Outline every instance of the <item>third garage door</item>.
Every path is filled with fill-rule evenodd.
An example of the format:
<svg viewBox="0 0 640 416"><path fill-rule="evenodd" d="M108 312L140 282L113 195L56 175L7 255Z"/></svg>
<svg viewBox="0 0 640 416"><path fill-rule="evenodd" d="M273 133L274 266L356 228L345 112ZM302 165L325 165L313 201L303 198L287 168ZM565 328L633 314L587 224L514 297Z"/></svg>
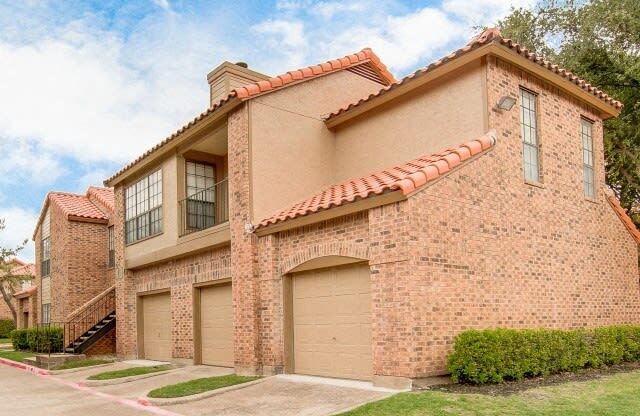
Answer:
<svg viewBox="0 0 640 416"><path fill-rule="evenodd" d="M233 321L232 288L231 284L226 284L207 287L200 289L201 314L200 319L201 326L202 358L202 363L209 365L229 367L234 367L233 340Z"/></svg>
<svg viewBox="0 0 640 416"><path fill-rule="evenodd" d="M302 272L293 275L292 292L293 297L294 365L295 373L344 378L368 380L372 378L371 311L370 279L368 265L347 266Z"/></svg>

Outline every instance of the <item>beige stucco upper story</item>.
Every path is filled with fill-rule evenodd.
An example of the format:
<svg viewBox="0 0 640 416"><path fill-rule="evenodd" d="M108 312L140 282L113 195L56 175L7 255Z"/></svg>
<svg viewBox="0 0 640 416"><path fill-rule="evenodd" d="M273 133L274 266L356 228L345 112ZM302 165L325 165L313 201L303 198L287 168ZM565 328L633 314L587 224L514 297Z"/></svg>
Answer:
<svg viewBox="0 0 640 416"><path fill-rule="evenodd" d="M488 130L489 113L496 104L488 102L487 69L487 55L474 51L463 60L441 66L432 74L417 81L415 87L409 88L404 81L373 107L367 102L344 121L327 123L327 115L379 91L383 87L379 82L348 70L339 70L263 94L246 101L233 100L205 117L203 123L185 128L170 148L165 148L150 161L143 158L126 178L117 182L116 186L126 187L155 170L161 169L163 184L163 209L162 232L150 238L127 245L125 251L126 268L135 268L230 242L228 224L221 224L184 236L180 229L185 214L180 212L179 202L185 198L185 164L188 159L207 160L216 166L216 182L225 176L230 170L227 164L228 113L241 105L247 105L250 158L249 163L251 222L255 224L277 211L314 194L331 185L400 164L423 155L427 155L478 137ZM523 69L529 64L523 61Z"/></svg>

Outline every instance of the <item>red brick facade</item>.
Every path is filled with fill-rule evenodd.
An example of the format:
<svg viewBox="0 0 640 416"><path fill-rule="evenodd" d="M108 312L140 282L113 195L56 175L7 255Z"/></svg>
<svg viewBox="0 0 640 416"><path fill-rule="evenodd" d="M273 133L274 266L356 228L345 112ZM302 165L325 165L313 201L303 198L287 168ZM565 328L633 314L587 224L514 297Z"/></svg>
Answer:
<svg viewBox="0 0 640 416"><path fill-rule="evenodd" d="M116 202L118 354L129 357L137 355L137 295L167 289L171 291L172 356L177 359L194 358L193 313L194 284L231 277L233 282L235 368L238 373L274 374L285 370L285 277L297 266L324 256L345 256L369 262L372 299L372 343L374 379L388 377L414 378L446 373L446 357L457 333L470 328L571 328L640 322L640 289L638 267L638 245L607 202L605 193L602 120L596 111L560 90L490 56L486 62L488 128L497 130L497 142L492 149L418 190L402 201L260 237L251 231L250 185L249 112L245 103L228 116L230 245L135 270L124 269L124 187L116 186ZM521 86L538 94L541 183L526 184L523 177L519 108L498 112L490 108L503 95L518 97ZM581 116L593 121L597 197L589 201L583 196ZM473 138L462 137L460 143Z"/></svg>
<svg viewBox="0 0 640 416"><path fill-rule="evenodd" d="M97 188L91 188L87 196L57 193L71 202L78 200L100 213L103 218L87 218L79 216L85 211L73 212L73 205L65 205L53 200L51 194L47 196L40 221L34 234L36 265L36 274L35 283L38 287L37 298L34 307L38 310L38 323L43 320L42 312L43 298L50 297L50 322L57 323L65 322L70 314L112 285L114 281L115 269L108 267L107 234L107 222L112 210L104 201L96 198L90 193ZM47 210L49 214L50 228L50 272L48 276L42 276L42 223ZM43 278L49 280L50 290L43 286ZM107 190L100 190L108 194Z"/></svg>

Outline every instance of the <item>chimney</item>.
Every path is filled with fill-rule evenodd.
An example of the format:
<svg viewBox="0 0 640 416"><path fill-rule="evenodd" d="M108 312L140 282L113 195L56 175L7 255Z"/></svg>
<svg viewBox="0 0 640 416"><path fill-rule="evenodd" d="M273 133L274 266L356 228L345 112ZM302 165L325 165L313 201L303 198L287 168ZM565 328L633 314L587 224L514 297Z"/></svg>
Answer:
<svg viewBox="0 0 640 416"><path fill-rule="evenodd" d="M209 73L207 78L210 88L210 105L212 106L224 98L234 89L248 84L255 83L259 81L269 79L269 76L259 73L248 68L247 64L243 62L232 63L225 61Z"/></svg>

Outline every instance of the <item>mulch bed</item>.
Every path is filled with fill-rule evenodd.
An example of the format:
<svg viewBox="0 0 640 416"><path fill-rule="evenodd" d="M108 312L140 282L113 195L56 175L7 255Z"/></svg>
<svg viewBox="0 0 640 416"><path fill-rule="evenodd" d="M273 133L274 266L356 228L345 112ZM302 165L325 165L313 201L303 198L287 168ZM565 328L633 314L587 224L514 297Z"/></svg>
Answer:
<svg viewBox="0 0 640 416"><path fill-rule="evenodd" d="M629 372L640 369L640 362L633 362L614 365L598 369L586 369L578 373L564 373L556 374L545 377L540 377L527 379L520 381L513 381L500 384L484 385L479 386L467 384L439 384L425 387L424 390L438 391L462 394L480 394L492 396L505 396L518 393L526 390L546 386L550 386L570 382L588 381L618 373Z"/></svg>

